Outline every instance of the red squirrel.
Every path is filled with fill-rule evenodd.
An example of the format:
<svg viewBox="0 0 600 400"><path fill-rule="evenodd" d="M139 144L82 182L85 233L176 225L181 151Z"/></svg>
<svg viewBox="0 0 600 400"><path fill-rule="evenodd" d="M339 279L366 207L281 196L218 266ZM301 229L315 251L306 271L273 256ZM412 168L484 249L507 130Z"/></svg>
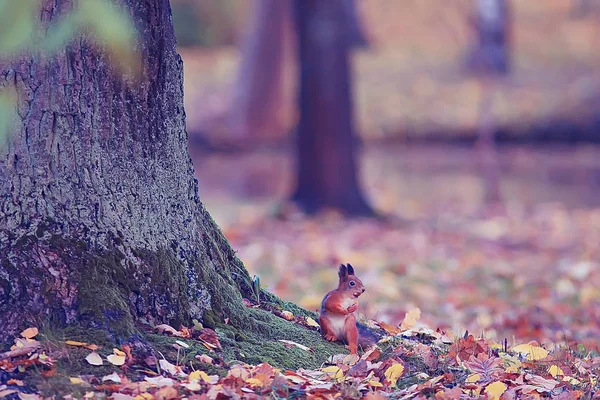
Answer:
<svg viewBox="0 0 600 400"><path fill-rule="evenodd" d="M342 264L338 270L339 281L338 288L327 293L323 299L320 312L319 320L322 336L329 341L334 341L338 340L347 343L351 354L357 354L358 345L364 346L368 346L376 343L379 339L376 334L370 331L367 327L357 323L354 313L358 308L358 298L365 290L363 283L354 273L354 268L349 264L346 265Z"/></svg>

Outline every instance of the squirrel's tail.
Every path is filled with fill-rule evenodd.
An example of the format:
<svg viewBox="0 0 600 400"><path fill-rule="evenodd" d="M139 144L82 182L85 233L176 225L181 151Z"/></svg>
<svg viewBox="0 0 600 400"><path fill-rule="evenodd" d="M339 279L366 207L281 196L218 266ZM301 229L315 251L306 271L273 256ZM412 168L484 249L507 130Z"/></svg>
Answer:
<svg viewBox="0 0 600 400"><path fill-rule="evenodd" d="M382 337L382 335L375 331L362 324L356 323L359 335L358 340L358 345L362 347L368 347L377 343Z"/></svg>

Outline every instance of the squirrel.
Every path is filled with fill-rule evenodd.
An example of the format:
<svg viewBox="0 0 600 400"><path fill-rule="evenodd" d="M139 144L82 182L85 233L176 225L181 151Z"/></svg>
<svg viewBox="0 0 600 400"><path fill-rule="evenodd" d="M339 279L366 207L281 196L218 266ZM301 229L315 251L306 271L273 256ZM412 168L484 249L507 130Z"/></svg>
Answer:
<svg viewBox="0 0 600 400"><path fill-rule="evenodd" d="M341 264L338 271L339 281L338 288L327 293L323 299L320 312L319 321L323 338L329 341L334 341L338 340L347 343L351 354L356 354L358 346L366 347L377 343L379 339L378 335L371 331L364 325L357 323L354 313L358 308L358 297L365 292L365 288L361 280L355 276L354 269L350 264L345 265Z"/></svg>

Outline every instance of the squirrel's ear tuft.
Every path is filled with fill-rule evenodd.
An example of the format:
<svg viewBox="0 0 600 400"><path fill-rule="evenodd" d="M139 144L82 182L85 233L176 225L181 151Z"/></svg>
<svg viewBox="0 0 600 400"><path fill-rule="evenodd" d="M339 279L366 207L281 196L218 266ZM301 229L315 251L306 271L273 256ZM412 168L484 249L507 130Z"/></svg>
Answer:
<svg viewBox="0 0 600 400"><path fill-rule="evenodd" d="M347 266L348 275L354 275L354 269L351 264L348 263Z"/></svg>
<svg viewBox="0 0 600 400"><path fill-rule="evenodd" d="M338 275L341 280L345 280L346 279L348 274L347 267L343 264L341 264L339 268Z"/></svg>

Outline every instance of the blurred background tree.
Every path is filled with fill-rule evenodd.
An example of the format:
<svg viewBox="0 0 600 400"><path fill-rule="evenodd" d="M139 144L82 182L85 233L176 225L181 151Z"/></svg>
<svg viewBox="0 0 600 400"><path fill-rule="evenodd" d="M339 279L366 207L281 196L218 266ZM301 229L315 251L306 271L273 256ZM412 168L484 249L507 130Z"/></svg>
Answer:
<svg viewBox="0 0 600 400"><path fill-rule="evenodd" d="M497 128L493 114L493 102L497 80L509 73L510 69L510 56L509 35L510 17L507 0L478 0L473 20L475 42L469 55L468 62L470 69L479 79L481 94L479 110L478 136L476 144L480 154L480 163L484 172L485 186L485 201L489 203L497 203L501 201L498 158L495 145L495 132Z"/></svg>
<svg viewBox="0 0 600 400"><path fill-rule="evenodd" d="M295 0L293 5L299 57L299 120L296 132L297 181L292 200L305 211L312 213L327 208L335 209L349 216L368 216L374 214L359 188L358 180L352 85L353 80L350 59L350 51L357 32L348 28L353 25L345 12L345 0Z"/></svg>

